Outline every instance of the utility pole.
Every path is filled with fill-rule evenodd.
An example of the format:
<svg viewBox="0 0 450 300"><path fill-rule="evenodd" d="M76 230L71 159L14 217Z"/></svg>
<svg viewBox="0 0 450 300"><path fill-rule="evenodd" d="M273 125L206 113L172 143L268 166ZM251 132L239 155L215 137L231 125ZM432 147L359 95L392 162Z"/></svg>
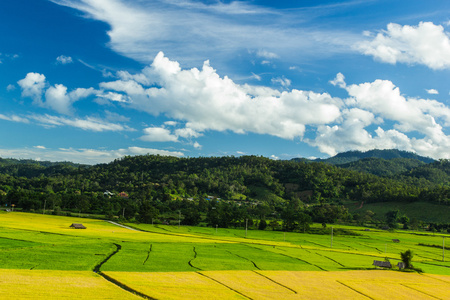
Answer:
<svg viewBox="0 0 450 300"><path fill-rule="evenodd" d="M46 198L44 202L43 214L45 214L46 200Z"/></svg>
<svg viewBox="0 0 450 300"><path fill-rule="evenodd" d="M333 227L331 227L331 249L333 246Z"/></svg>
<svg viewBox="0 0 450 300"><path fill-rule="evenodd" d="M178 230L180 228L181 218L181 212L179 209L179 223Z"/></svg>
<svg viewBox="0 0 450 300"><path fill-rule="evenodd" d="M246 219L246 224L245 233L245 237L247 237L248 221L248 219Z"/></svg>
<svg viewBox="0 0 450 300"><path fill-rule="evenodd" d="M216 223L216 235L217 233L217 229L218 225Z"/></svg>

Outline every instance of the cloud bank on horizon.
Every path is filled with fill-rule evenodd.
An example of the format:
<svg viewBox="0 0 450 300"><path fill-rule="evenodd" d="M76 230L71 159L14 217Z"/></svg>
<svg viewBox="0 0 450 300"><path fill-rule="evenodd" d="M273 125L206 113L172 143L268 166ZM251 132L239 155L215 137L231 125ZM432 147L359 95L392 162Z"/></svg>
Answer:
<svg viewBox="0 0 450 300"><path fill-rule="evenodd" d="M259 154L276 158L329 155L351 150L391 149L396 148L435 158L450 158L450 109L448 105L448 78L450 67L450 40L446 22L417 20L415 24L402 24L387 20L376 20L357 31L336 16L375 4L347 1L320 1L318 5L283 8L265 5L261 2L204 2L200 1L50 0L55 9L66 8L65 12L81 22L93 20L109 25L103 32L109 39L104 48L136 62L129 66L107 67L115 61L98 61L94 64L86 63L90 56L61 50L41 71L21 69L13 83L2 78L6 96L17 95L8 107L0 112L0 122L6 127L14 125L15 130L33 127L54 137L51 143L44 138L27 143L17 141L15 146L0 145L0 156L57 160L69 160L88 163L107 162L124 155L151 154L187 156ZM85 68L97 74L81 85L71 78ZM54 142L58 134L73 135L73 144L61 138L59 144ZM0 65L0 69L18 59L8 54L0 57L9 61ZM62 76L56 74L63 68L73 68ZM385 28L373 26L384 22ZM394 14L387 19L398 19Z"/></svg>

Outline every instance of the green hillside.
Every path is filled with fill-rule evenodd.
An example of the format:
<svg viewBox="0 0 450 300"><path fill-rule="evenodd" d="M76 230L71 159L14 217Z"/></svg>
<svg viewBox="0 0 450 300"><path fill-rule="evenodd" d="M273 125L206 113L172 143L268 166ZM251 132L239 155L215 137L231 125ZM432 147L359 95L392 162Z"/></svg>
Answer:
<svg viewBox="0 0 450 300"><path fill-rule="evenodd" d="M324 162L329 163L335 165L339 165L346 164L364 159L371 158L376 158L388 160L395 159L403 158L417 160L421 161L425 163L431 163L435 161L428 157L423 157L411 152L403 151L395 149L383 150L374 149L369 151L364 152L358 151L351 151L340 153L332 157L325 159L317 159L313 161L318 162ZM304 160L303 158L297 158L293 161L299 161Z"/></svg>
<svg viewBox="0 0 450 300"><path fill-rule="evenodd" d="M340 167L355 171L373 174L379 176L388 177L406 173L425 165L426 163L417 159L407 158L395 158L391 159L377 158L364 158L359 160L344 164L339 165Z"/></svg>
<svg viewBox="0 0 450 300"><path fill-rule="evenodd" d="M258 156L181 158L145 155L141 156L128 156L110 163L91 166L74 166L63 164L48 165L13 163L0 168L0 204L8 210L14 203L16 209L27 211L50 211L56 214L67 213L88 213L149 223L155 220L159 222L182 222L193 226L202 222L211 226L242 226L245 219L282 221L285 230L297 230L313 221L321 223L355 222L349 203L377 204L388 207L390 203L409 204L419 202L447 206L450 202L450 188L447 184L449 165L448 161L444 160L427 164L413 158L395 158L391 159L369 158L338 166L322 162L277 161ZM432 213L425 220L448 223ZM385 215L377 214L376 218L381 222L388 222Z"/></svg>

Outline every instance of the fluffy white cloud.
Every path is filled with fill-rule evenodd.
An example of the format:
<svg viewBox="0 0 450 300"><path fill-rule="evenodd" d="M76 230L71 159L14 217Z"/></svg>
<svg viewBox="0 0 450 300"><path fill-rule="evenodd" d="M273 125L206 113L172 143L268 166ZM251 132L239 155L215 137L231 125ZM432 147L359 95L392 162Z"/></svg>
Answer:
<svg viewBox="0 0 450 300"><path fill-rule="evenodd" d="M73 109L72 104L82 98L85 98L98 92L95 89L91 88L88 89L80 88L74 90L67 94L67 87L61 84L57 84L48 88L45 94L46 101L43 105L59 113L69 115L73 113Z"/></svg>
<svg viewBox="0 0 450 300"><path fill-rule="evenodd" d="M44 75L39 73L29 72L25 78L18 81L18 85L22 88L22 97L28 97L32 98L35 104L42 105L42 97L44 90L46 86L46 79Z"/></svg>
<svg viewBox="0 0 450 300"><path fill-rule="evenodd" d="M163 123L165 124L163 125L172 126L176 126L178 123L175 121L167 121Z"/></svg>
<svg viewBox="0 0 450 300"><path fill-rule="evenodd" d="M67 149L62 148L58 149L50 149L43 146L37 146L32 148L10 149L0 149L0 157L16 157L33 159L43 161L43 160L54 161L71 161L76 163L89 164L107 163L127 155L142 155L151 154L165 156L171 156L180 157L184 156L184 153L179 151L171 151L149 148L135 147L131 147L113 150L83 149L75 149L71 148Z"/></svg>
<svg viewBox="0 0 450 300"><path fill-rule="evenodd" d="M178 137L175 135L171 134L171 131L165 128L159 127L148 127L150 128L145 128L144 131L145 135L140 138L140 139L144 141L155 142L178 142Z"/></svg>
<svg viewBox="0 0 450 300"><path fill-rule="evenodd" d="M185 127L187 128L184 128L176 129L175 132L176 135L184 138L187 139L197 138L204 135L196 131L191 128Z"/></svg>
<svg viewBox="0 0 450 300"><path fill-rule="evenodd" d="M12 84L9 84L6 89L8 91L12 91L16 89L16 86Z"/></svg>
<svg viewBox="0 0 450 300"><path fill-rule="evenodd" d="M344 111L342 123L334 126L323 125L318 127L317 132L317 137L313 140L305 140L310 144L317 147L322 152L331 155L335 155L340 152L355 150L365 151L373 149L388 149L397 148L410 151L412 149L407 147L409 140L406 135L394 130L385 132L379 127L375 132L377 136L373 136L365 129L370 125L378 122L373 113L357 108Z"/></svg>
<svg viewBox="0 0 450 300"><path fill-rule="evenodd" d="M252 132L262 134L268 134L287 139L302 138L306 125L330 123L340 117L340 106L343 102L339 99L333 98L328 94L320 94L308 91L293 90L289 92L280 92L273 89L238 85L227 77L221 78L211 66L206 61L201 70L195 68L186 70L182 70L178 62L171 61L160 52L154 60L151 66L144 69L142 73L148 78L148 82L154 83L159 87L146 87L132 79L101 83L102 89L125 93L132 100L126 104L133 108L155 115L163 114L173 119L186 122L185 129L177 132L177 136L188 137L197 137L206 130L225 131L229 130L238 133Z"/></svg>
<svg viewBox="0 0 450 300"><path fill-rule="evenodd" d="M176 122L172 121L168 121L163 124L172 127L172 131L164 127L149 127L144 129L144 135L140 137L141 140L149 142L179 142L191 145L196 149L201 149L202 146L196 141L192 142L192 139L202 136L202 134L196 131L191 128L186 127L182 128L175 128L173 127L180 125Z"/></svg>
<svg viewBox="0 0 450 300"><path fill-rule="evenodd" d="M27 74L25 78L17 82L22 89L22 96L32 98L34 104L51 109L59 113L68 115L73 113L73 109L72 104L81 99L100 93L92 88L84 89L86 88L78 88L68 93L67 91L67 87L61 84L56 84L50 87L45 90L47 85L45 75L31 72ZM45 91L45 101L42 100L42 96Z"/></svg>
<svg viewBox="0 0 450 300"><path fill-rule="evenodd" d="M57 63L61 64L65 65L63 64L68 64L73 63L72 57L63 55L61 55L56 58Z"/></svg>
<svg viewBox="0 0 450 300"><path fill-rule="evenodd" d="M418 26L401 25L392 23L388 24L387 29L380 32L373 39L356 44L356 48L363 53L371 56L383 62L394 64L398 63L417 64L422 64L434 69L445 69L450 68L450 41L448 33L444 31L443 26L434 24L430 22L420 22Z"/></svg>
<svg viewBox="0 0 450 300"><path fill-rule="evenodd" d="M435 89L426 89L426 91L428 94L435 95L439 94L439 92Z"/></svg>
<svg viewBox="0 0 450 300"><path fill-rule="evenodd" d="M194 142L193 145L193 147L197 149L201 149L202 148L202 144L201 146L198 142Z"/></svg>
<svg viewBox="0 0 450 300"><path fill-rule="evenodd" d="M347 86L347 91L352 98L348 100L348 104L355 105L361 108L366 109L385 118L398 122L397 128L405 132L414 131L429 135L440 127L436 122L436 118L442 119L445 124L450 124L450 109L443 104L437 101L411 98L406 98L400 93L400 89L391 82L386 80L376 80L373 82Z"/></svg>
<svg viewBox="0 0 450 300"><path fill-rule="evenodd" d="M108 92L106 93L99 93L95 96L99 97L97 98L97 102L100 104L104 104L109 102L108 101L118 102L125 103L130 101L129 98L124 95L119 93ZM101 98L104 101L100 101Z"/></svg>
<svg viewBox="0 0 450 300"><path fill-rule="evenodd" d="M339 74L332 83L346 89L350 96L345 102L348 108L343 110L341 118L333 125L326 124L318 126L316 138L305 140L311 145L318 147L320 151L332 155L341 152L351 150L389 149L394 148L409 151L413 151L421 155L437 158L449 158L450 155L446 149L450 146L450 137L445 134L444 127L450 127L450 108L435 100L411 98L407 98L400 93L400 89L391 82L384 80L375 80L374 82L350 85L346 85L343 74ZM383 125L384 129L379 126L372 134L369 129L371 125L382 123L386 121ZM392 129L387 129L390 125Z"/></svg>
<svg viewBox="0 0 450 300"><path fill-rule="evenodd" d="M341 88L346 88L345 77L342 73L338 73L335 78L336 79L331 80L330 83L335 86L339 86Z"/></svg>

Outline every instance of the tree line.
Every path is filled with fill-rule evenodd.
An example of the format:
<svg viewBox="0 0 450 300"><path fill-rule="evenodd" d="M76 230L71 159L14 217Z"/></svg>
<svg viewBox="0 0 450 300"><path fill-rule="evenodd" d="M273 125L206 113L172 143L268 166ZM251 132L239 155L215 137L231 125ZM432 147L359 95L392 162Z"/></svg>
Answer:
<svg viewBox="0 0 450 300"><path fill-rule="evenodd" d="M117 216L149 223L163 215L182 215L183 222L194 224L201 219L211 226L241 226L244 219L264 220L268 227L272 219L283 220L283 227L288 230L300 230L312 222L329 223L353 218L342 204L350 201L370 203L381 202L405 202L424 201L449 205L450 187L441 181L450 164L444 160L426 165L418 164L417 169L412 169L394 178L351 170L320 162L292 161L278 161L256 156L181 158L145 155L141 156L127 156L107 164L88 166L69 164L10 163L0 163L0 204L10 209L12 204L27 211L47 209L55 212L66 211ZM433 174L431 181L426 174ZM377 164L372 159L369 164Z"/></svg>

